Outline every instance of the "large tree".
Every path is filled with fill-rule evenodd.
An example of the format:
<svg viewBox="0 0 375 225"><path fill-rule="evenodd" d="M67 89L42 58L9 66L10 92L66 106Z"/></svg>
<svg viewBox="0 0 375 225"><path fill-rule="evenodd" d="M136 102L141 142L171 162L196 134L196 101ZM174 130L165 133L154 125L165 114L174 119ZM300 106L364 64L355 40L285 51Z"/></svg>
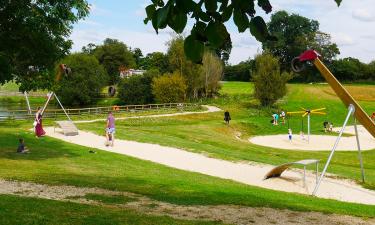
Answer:
<svg viewBox="0 0 375 225"><path fill-rule="evenodd" d="M184 38L181 36L177 36L171 40L168 44L168 49L167 54L169 62L170 71L177 71L186 79L188 87L188 95L193 98L198 98L199 92L202 88L204 88L202 68L201 65L196 64L190 60L186 58L184 48Z"/></svg>
<svg viewBox="0 0 375 225"><path fill-rule="evenodd" d="M223 66L224 68L223 62L218 56L211 51L207 50L206 50L203 57L203 61L202 70L204 81L204 92L206 97L211 97L218 93L218 92L220 88L220 83L219 83L223 76Z"/></svg>
<svg viewBox="0 0 375 225"><path fill-rule="evenodd" d="M262 106L271 106L279 99L285 96L287 90L286 85L287 81L291 78L290 74L285 72L281 74L280 66L278 58L267 52L264 53L255 57L255 70L251 73L253 73L254 88L254 95L259 101Z"/></svg>
<svg viewBox="0 0 375 225"><path fill-rule="evenodd" d="M68 65L72 72L63 76L61 80L54 89L57 94L64 105L74 105L78 106L89 105L94 104L98 98L100 94L101 89L106 85L108 77L104 68L100 65L98 61L94 56L81 53L78 53L67 56L60 62L67 65Z"/></svg>
<svg viewBox="0 0 375 225"><path fill-rule="evenodd" d="M128 69L136 67L136 62L133 56L133 54L129 49L127 45L115 39L106 38L103 45L97 46L93 52L95 56L104 67L106 70L110 78L109 83L111 85L118 83L120 77L120 73L119 71L120 67L124 67Z"/></svg>
<svg viewBox="0 0 375 225"><path fill-rule="evenodd" d="M68 38L71 32L73 24L88 15L89 7L86 0L8 0L1 0L0 6L0 83L15 79L17 83L21 83L20 90L27 90L50 87L53 74L52 72L57 61L66 55L71 47L72 43Z"/></svg>
<svg viewBox="0 0 375 225"><path fill-rule="evenodd" d="M302 16L295 14L290 14L284 11L279 11L271 16L271 20L267 25L270 32L277 37L277 41L266 41L262 43L263 49L268 51L280 59L281 69L289 71L290 69L290 64L293 58L299 55L306 50L311 48L315 49L324 56L324 60L331 61L340 52L336 44L332 43L329 35L319 31L319 22L315 20L311 20Z"/></svg>
<svg viewBox="0 0 375 225"><path fill-rule="evenodd" d="M146 70L154 69L158 69L162 74L168 72L169 70L169 64L167 55L161 52L152 52L154 53L149 53L145 56L147 57L142 58L140 64L140 68Z"/></svg>
<svg viewBox="0 0 375 225"><path fill-rule="evenodd" d="M230 37L225 24L232 16L234 22L237 27L239 32L244 32L248 30L258 41L263 42L267 40L276 40L270 34L262 17L258 15L255 8L257 4L264 12L269 13L273 10L269 0L202 0L198 1L192 0L152 0L152 3L145 8L147 16L144 22L148 23L150 20L157 33L160 29L164 29L168 26L176 32L181 33L184 31L189 17L195 20L193 27L190 34L185 40L185 52L188 58L196 62L201 62L203 57L204 49L205 45L217 49L221 49L225 48L225 44ZM342 0L334 0L339 6Z"/></svg>

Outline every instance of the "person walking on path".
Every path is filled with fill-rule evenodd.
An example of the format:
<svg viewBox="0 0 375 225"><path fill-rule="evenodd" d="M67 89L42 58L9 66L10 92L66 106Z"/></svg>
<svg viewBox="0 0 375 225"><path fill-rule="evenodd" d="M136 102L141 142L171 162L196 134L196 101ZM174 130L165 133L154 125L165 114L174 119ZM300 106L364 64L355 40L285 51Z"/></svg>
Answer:
<svg viewBox="0 0 375 225"><path fill-rule="evenodd" d="M38 137L38 138L45 135L45 131L43 130L42 121L42 111L40 107L38 107L37 110L37 112L35 116L34 124L36 137Z"/></svg>
<svg viewBox="0 0 375 225"><path fill-rule="evenodd" d="M106 135L107 143L109 143L113 148L114 144L114 140L115 126L115 119L112 113L113 112L109 112L108 114L106 128Z"/></svg>
<svg viewBox="0 0 375 225"><path fill-rule="evenodd" d="M225 111L224 116L224 121L225 121L228 126L231 119L230 114L228 111Z"/></svg>

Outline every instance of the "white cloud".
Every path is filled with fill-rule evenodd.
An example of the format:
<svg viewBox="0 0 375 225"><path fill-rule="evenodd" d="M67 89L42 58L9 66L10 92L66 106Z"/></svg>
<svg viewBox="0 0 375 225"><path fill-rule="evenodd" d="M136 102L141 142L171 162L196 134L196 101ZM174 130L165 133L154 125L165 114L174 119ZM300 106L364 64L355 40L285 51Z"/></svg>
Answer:
<svg viewBox="0 0 375 225"><path fill-rule="evenodd" d="M74 41L73 52L80 51L82 47L88 44L88 43L101 44L105 38L112 38L117 39L125 43L130 47L135 48L140 48L144 54L145 54L157 51L162 52L166 52L167 48L166 45L167 41L171 39L171 35L169 34L162 33L158 35L154 33L150 33L146 31L142 32L128 31L120 29L114 28L107 28L105 29L86 29L76 30L72 32L71 39Z"/></svg>
<svg viewBox="0 0 375 225"><path fill-rule="evenodd" d="M374 0L344 0L339 8L333 0L279 0L272 2L273 6L273 12L280 10L285 10L291 13L296 13L314 20L318 20L320 24L320 30L324 32L332 35L332 40L338 44L341 53L339 57L354 57L366 62L374 60L375 44L373 43L375 39L375 29L372 29L370 21L375 21L374 15L375 11L375 4ZM169 29L163 30L157 35L150 24L145 26L141 23L145 14L144 8L150 0L138 1L136 8L129 12L123 10L123 8L118 11L110 11L92 4L91 9L91 14L89 18L86 22L81 22L83 26L78 26L74 30L71 38L74 42L74 50L77 51L83 46L91 42L96 43L100 43L107 37L111 37L119 39L123 41L131 47L140 47L144 53L155 51L166 51L165 43L169 40L173 32ZM230 59L230 63L237 63L255 55L261 48L261 44L254 39L248 31L239 34L232 22L228 22L228 29L232 37L233 47ZM103 21L108 17L115 17L119 22L124 14L133 15L133 20L128 20L121 24L111 24L111 20ZM256 12L265 17L265 21L269 21L271 15L265 15L259 7ZM192 21L189 21L185 34L189 33ZM100 21L103 25L99 26L96 21ZM134 23L140 24L135 28Z"/></svg>
<svg viewBox="0 0 375 225"><path fill-rule="evenodd" d="M357 9L353 11L352 16L355 19L366 22L371 22L375 21L375 15L370 12L366 9Z"/></svg>
<svg viewBox="0 0 375 225"><path fill-rule="evenodd" d="M355 45L356 43L350 35L341 32L339 33L333 33L331 34L333 42L340 46L348 46Z"/></svg>

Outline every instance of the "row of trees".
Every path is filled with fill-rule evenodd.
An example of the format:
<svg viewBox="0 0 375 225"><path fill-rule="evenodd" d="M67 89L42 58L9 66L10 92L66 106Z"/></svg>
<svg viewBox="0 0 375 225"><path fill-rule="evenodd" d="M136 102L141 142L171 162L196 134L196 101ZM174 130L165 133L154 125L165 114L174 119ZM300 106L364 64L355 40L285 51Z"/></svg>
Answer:
<svg viewBox="0 0 375 225"><path fill-rule="evenodd" d="M148 71L142 76L134 76L128 79L121 81L119 85L119 96L123 103L128 104L142 104L155 102L180 101L187 98L196 99L203 97L211 97L217 94L220 87L219 82L222 78L223 70L223 63L216 53L209 49L205 50L202 64L196 64L186 58L184 51L184 39L181 35L171 40L168 44L168 49L167 54L158 53L153 53L146 56L149 57ZM176 92L175 96L172 90Z"/></svg>
<svg viewBox="0 0 375 225"><path fill-rule="evenodd" d="M340 53L336 44L331 42L331 38L329 34L324 33L319 30L319 24L316 20L311 20L302 16L294 14L289 14L283 10L271 15L271 19L267 26L270 32L277 37L277 41L266 41L262 43L262 48L280 59L280 70L290 72L290 63L293 58L299 55L304 51L308 49L315 49L321 54L324 62L331 70L340 81L351 82L375 81L375 61L368 64L363 63L356 59L351 57L342 59L334 59ZM254 70L254 60L250 59L235 65L230 65L225 67L224 76L224 80L230 80L247 81L252 78L252 70ZM293 75L292 82L310 82L323 81L322 77L314 67L308 67L306 71Z"/></svg>
<svg viewBox="0 0 375 225"><path fill-rule="evenodd" d="M219 82L222 78L223 70L223 63L214 51L208 48L205 51L202 64L196 64L187 59L184 52L184 38L181 36L177 36L168 43L168 50L166 54L158 52L148 54L146 57L143 57L141 51L136 49L133 50L123 43L117 40L108 38L100 45L89 44L83 48L81 53L72 54L64 58L60 63L64 63L70 67L72 72L61 79L53 88L61 98L62 102L67 105L83 105L94 104L100 93L103 88L108 85L114 85L118 86L118 96L123 104L144 104L158 102L174 102L181 101L191 98L195 99L203 97L212 97L217 93L220 87ZM120 79L120 68L135 68L138 67L147 68L147 72L143 75L134 75L130 78Z"/></svg>

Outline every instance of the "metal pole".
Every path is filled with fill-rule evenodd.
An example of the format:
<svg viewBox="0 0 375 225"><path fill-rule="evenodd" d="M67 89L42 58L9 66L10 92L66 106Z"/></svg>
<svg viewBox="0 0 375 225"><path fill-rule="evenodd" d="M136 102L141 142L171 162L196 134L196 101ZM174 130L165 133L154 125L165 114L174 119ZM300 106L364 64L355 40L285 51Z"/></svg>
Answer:
<svg viewBox="0 0 375 225"><path fill-rule="evenodd" d="M338 136L331 152L323 170L319 179L312 194L312 195L316 195L316 193L319 187L327 169L330 162L337 147L344 130L351 115L354 113L355 109L353 105L351 103L348 108L348 113L345 120L343 125Z"/></svg>
<svg viewBox="0 0 375 225"><path fill-rule="evenodd" d="M319 171L318 168L318 163L319 163L317 160L316 165L316 185L318 182L318 175Z"/></svg>
<svg viewBox="0 0 375 225"><path fill-rule="evenodd" d="M363 184L365 181L365 179L364 170L362 157L360 145L358 132L356 120L355 116L354 119L354 126L356 138L358 150L358 155L360 163L362 179Z"/></svg>
<svg viewBox="0 0 375 225"><path fill-rule="evenodd" d="M65 114L68 118L71 122L71 119L65 110L63 106L58 98L55 93L53 93L56 99L63 110Z"/></svg>
<svg viewBox="0 0 375 225"><path fill-rule="evenodd" d="M48 93L48 97L47 101L44 106L42 110L41 114L43 114L46 108L49 103L49 101L50 101L53 94L53 92L49 92L51 93Z"/></svg>
<svg viewBox="0 0 375 225"><path fill-rule="evenodd" d="M308 142L309 144L310 136L310 113L308 113Z"/></svg>
<svg viewBox="0 0 375 225"><path fill-rule="evenodd" d="M32 112L29 101L28 96L26 91L24 91L24 94L26 101L28 109L28 114L31 115L32 113Z"/></svg>

